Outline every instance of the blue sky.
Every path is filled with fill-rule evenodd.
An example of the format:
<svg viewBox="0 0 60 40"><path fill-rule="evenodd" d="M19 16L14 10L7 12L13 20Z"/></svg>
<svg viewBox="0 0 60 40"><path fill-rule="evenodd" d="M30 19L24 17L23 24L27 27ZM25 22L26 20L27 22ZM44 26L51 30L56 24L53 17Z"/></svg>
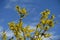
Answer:
<svg viewBox="0 0 60 40"><path fill-rule="evenodd" d="M22 8L25 7L28 13L28 16L27 16L23 19L24 25L28 25L35 26L39 21L40 15L41 17L40 12L41 12L45 10L45 9L49 9L51 11L51 15L54 14L56 15L55 21L59 21L58 22L55 26L55 27L50 30L50 32L54 32L54 35L58 35L56 36L60 35L60 31L59 33L60 27L60 0L0 0L0 24L1 28L0 29L3 28L1 29L8 30L9 29L8 24L9 22L13 21L18 22L19 18L19 16L15 8L16 5L18 5Z"/></svg>

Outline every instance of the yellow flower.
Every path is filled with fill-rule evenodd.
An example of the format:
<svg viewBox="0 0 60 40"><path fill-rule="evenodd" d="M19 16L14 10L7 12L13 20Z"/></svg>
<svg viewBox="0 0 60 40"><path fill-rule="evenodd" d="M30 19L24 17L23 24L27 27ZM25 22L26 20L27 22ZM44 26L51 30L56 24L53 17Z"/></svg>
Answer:
<svg viewBox="0 0 60 40"><path fill-rule="evenodd" d="M39 32L37 30L35 33L35 36L39 35Z"/></svg>
<svg viewBox="0 0 60 40"><path fill-rule="evenodd" d="M17 10L21 9L20 8L17 4L16 9Z"/></svg>
<svg viewBox="0 0 60 40"><path fill-rule="evenodd" d="M30 26L29 25L24 28L23 29L24 32L28 32L29 33L34 32L34 29L30 29Z"/></svg>
<svg viewBox="0 0 60 40"><path fill-rule="evenodd" d="M47 24L51 27L55 26L54 25L54 21L52 20L46 20L46 24Z"/></svg>
<svg viewBox="0 0 60 40"><path fill-rule="evenodd" d="M46 13L49 15L50 14L50 10L46 9Z"/></svg>
<svg viewBox="0 0 60 40"><path fill-rule="evenodd" d="M16 6L16 10L20 13L18 14L22 14L22 12L19 6Z"/></svg>
<svg viewBox="0 0 60 40"><path fill-rule="evenodd" d="M19 38L19 40L24 40L24 38Z"/></svg>
<svg viewBox="0 0 60 40"><path fill-rule="evenodd" d="M37 24L37 28L43 29L43 28L41 24Z"/></svg>
<svg viewBox="0 0 60 40"><path fill-rule="evenodd" d="M52 27L54 26L54 22L52 20L48 22L48 24L51 28Z"/></svg>
<svg viewBox="0 0 60 40"><path fill-rule="evenodd" d="M27 29L23 28L23 30L22 28L23 32L27 32Z"/></svg>
<svg viewBox="0 0 60 40"><path fill-rule="evenodd" d="M16 28L18 31L23 29L22 28L23 23L21 22L22 23L17 23L15 28Z"/></svg>
<svg viewBox="0 0 60 40"><path fill-rule="evenodd" d="M37 38L37 40L42 40L42 38Z"/></svg>
<svg viewBox="0 0 60 40"><path fill-rule="evenodd" d="M15 28L19 31L20 30L19 26L19 22L18 25L17 23Z"/></svg>
<svg viewBox="0 0 60 40"><path fill-rule="evenodd" d="M23 32L27 32L29 30L30 26L29 25L23 28Z"/></svg>
<svg viewBox="0 0 60 40"><path fill-rule="evenodd" d="M41 13L43 17L44 16L48 16L50 13L51 12L47 9Z"/></svg>
<svg viewBox="0 0 60 40"><path fill-rule="evenodd" d="M55 15L52 15L51 18L53 21L55 17Z"/></svg>
<svg viewBox="0 0 60 40"><path fill-rule="evenodd" d="M54 27L54 23L49 23L50 28L51 27Z"/></svg>
<svg viewBox="0 0 60 40"><path fill-rule="evenodd" d="M10 29L13 30L14 30L15 24L14 22L10 22L9 25Z"/></svg>
<svg viewBox="0 0 60 40"><path fill-rule="evenodd" d="M35 29L31 29L27 31L30 33L35 31L33 30Z"/></svg>
<svg viewBox="0 0 60 40"><path fill-rule="evenodd" d="M11 23L8 23L10 27L14 27L15 25L15 23L13 22L9 22Z"/></svg>
<svg viewBox="0 0 60 40"><path fill-rule="evenodd" d="M19 23L18 24L17 22L16 27L19 27Z"/></svg>
<svg viewBox="0 0 60 40"><path fill-rule="evenodd" d="M17 27L15 27L15 31L18 31Z"/></svg>
<svg viewBox="0 0 60 40"><path fill-rule="evenodd" d="M37 37L32 39L36 40L42 40L42 38L37 36L35 36Z"/></svg>
<svg viewBox="0 0 60 40"><path fill-rule="evenodd" d="M49 17L45 15L41 17L41 20L46 19Z"/></svg>
<svg viewBox="0 0 60 40"><path fill-rule="evenodd" d="M25 8L22 8L22 13L25 14L27 13Z"/></svg>
<svg viewBox="0 0 60 40"><path fill-rule="evenodd" d="M50 24L48 23L52 20L47 19L45 22L47 23L45 24Z"/></svg>
<svg viewBox="0 0 60 40"><path fill-rule="evenodd" d="M42 16L46 15L45 11L40 13L42 14Z"/></svg>
<svg viewBox="0 0 60 40"><path fill-rule="evenodd" d="M26 33L25 36L26 37L30 37L30 33Z"/></svg>
<svg viewBox="0 0 60 40"><path fill-rule="evenodd" d="M47 26L43 29L46 30L50 29L49 28L49 26Z"/></svg>
<svg viewBox="0 0 60 40"><path fill-rule="evenodd" d="M28 31L30 28L29 24L28 26L25 27Z"/></svg>
<svg viewBox="0 0 60 40"><path fill-rule="evenodd" d="M16 7L16 9L19 9L20 8L17 4Z"/></svg>
<svg viewBox="0 0 60 40"><path fill-rule="evenodd" d="M20 16L25 15L27 14L25 13L27 13L25 8L22 8L22 9L18 6L16 6L16 9L19 13L20 14L22 15Z"/></svg>
<svg viewBox="0 0 60 40"><path fill-rule="evenodd" d="M20 33L21 32L15 31L14 32L15 37L19 37Z"/></svg>
<svg viewBox="0 0 60 40"><path fill-rule="evenodd" d="M44 37L47 38L51 36L51 34L45 34Z"/></svg>
<svg viewBox="0 0 60 40"><path fill-rule="evenodd" d="M45 20L41 20L41 22L42 24L46 24Z"/></svg>

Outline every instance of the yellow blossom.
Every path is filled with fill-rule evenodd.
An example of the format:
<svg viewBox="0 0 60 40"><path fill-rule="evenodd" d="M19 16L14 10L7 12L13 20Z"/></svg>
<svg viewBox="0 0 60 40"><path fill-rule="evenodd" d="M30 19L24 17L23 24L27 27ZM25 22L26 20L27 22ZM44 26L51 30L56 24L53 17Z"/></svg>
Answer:
<svg viewBox="0 0 60 40"><path fill-rule="evenodd" d="M18 29L19 28L15 27L15 31L18 31Z"/></svg>
<svg viewBox="0 0 60 40"><path fill-rule="evenodd" d="M42 14L42 16L46 15L45 11L40 13Z"/></svg>
<svg viewBox="0 0 60 40"><path fill-rule="evenodd" d="M49 26L47 26L43 29L46 30L50 29L49 28Z"/></svg>
<svg viewBox="0 0 60 40"><path fill-rule="evenodd" d="M55 15L52 15L51 18L53 21L55 17Z"/></svg>
<svg viewBox="0 0 60 40"><path fill-rule="evenodd" d="M39 33L37 30L35 33L36 36L40 34Z"/></svg>
<svg viewBox="0 0 60 40"><path fill-rule="evenodd" d="M43 29L43 28L41 24L37 24L37 28Z"/></svg>
<svg viewBox="0 0 60 40"><path fill-rule="evenodd" d="M50 10L46 9L46 13L49 15L50 14Z"/></svg>
<svg viewBox="0 0 60 40"><path fill-rule="evenodd" d="M20 29L21 31L22 27L23 23L21 22L19 23L17 23L15 28L19 31Z"/></svg>
<svg viewBox="0 0 60 40"><path fill-rule="evenodd" d="M27 29L25 28L21 29L24 31L22 32L27 32Z"/></svg>
<svg viewBox="0 0 60 40"><path fill-rule="evenodd" d="M17 22L16 27L19 27L19 23L18 24Z"/></svg>
<svg viewBox="0 0 60 40"><path fill-rule="evenodd" d="M27 26L23 28L23 32L27 32L29 30L30 26Z"/></svg>
<svg viewBox="0 0 60 40"><path fill-rule="evenodd" d="M27 37L31 38L33 40L42 40L42 36L45 36L43 37L47 38L51 36L51 34L45 34L45 32L49 30L51 26L52 28L54 25L54 20L53 20L55 17L53 14L49 20L49 17L48 17L50 13L50 10L46 9L45 11L41 12L41 16L42 15L40 19L41 19L40 22L41 23L38 23L35 30L30 28L30 26L29 25L25 27L23 27L23 22L22 21L23 17L25 17L27 13L27 10L25 8L21 8L18 6L16 6L16 10L17 10L20 16L20 19L18 23L17 24L13 22L10 22L9 25L10 29L13 31L14 35L16 38L16 40L26 40ZM4 40L6 40L6 34L3 35ZM34 32L34 35L31 36L31 33ZM21 32L22 32L22 33L21 34ZM23 34L23 35L22 36L22 34ZM33 36L33 37L32 38L32 36Z"/></svg>
<svg viewBox="0 0 60 40"><path fill-rule="evenodd" d="M13 30L14 30L15 24L14 22L10 22L9 25L10 29Z"/></svg>
<svg viewBox="0 0 60 40"><path fill-rule="evenodd" d="M51 36L51 34L45 34L44 37L47 38Z"/></svg>
<svg viewBox="0 0 60 40"><path fill-rule="evenodd" d="M19 38L19 40L24 40L23 36L22 38Z"/></svg>
<svg viewBox="0 0 60 40"><path fill-rule="evenodd" d="M8 23L10 27L14 27L15 25L15 23L13 22L9 22L11 23Z"/></svg>
<svg viewBox="0 0 60 40"><path fill-rule="evenodd" d="M21 9L20 8L17 4L16 9L17 10Z"/></svg>
<svg viewBox="0 0 60 40"><path fill-rule="evenodd" d="M26 33L25 36L26 37L30 37L30 33Z"/></svg>
<svg viewBox="0 0 60 40"><path fill-rule="evenodd" d="M50 24L48 23L52 20L47 19L45 22L47 23L45 24Z"/></svg>
<svg viewBox="0 0 60 40"><path fill-rule="evenodd" d="M16 6L16 9L19 13L20 14L22 15L20 16L25 15L27 14L25 13L27 13L25 8L22 8L22 9L18 6Z"/></svg>
<svg viewBox="0 0 60 40"><path fill-rule="evenodd" d="M27 31L30 33L35 31L33 30L35 29L31 29Z"/></svg>
<svg viewBox="0 0 60 40"><path fill-rule="evenodd" d="M30 28L29 24L28 26L25 27L28 31Z"/></svg>
<svg viewBox="0 0 60 40"><path fill-rule="evenodd" d="M34 32L34 29L30 29L30 26L29 25L24 28L23 29L24 32L28 32L29 33Z"/></svg>
<svg viewBox="0 0 60 40"><path fill-rule="evenodd" d="M43 39L39 37L38 39L37 37L37 40L41 40Z"/></svg>
<svg viewBox="0 0 60 40"><path fill-rule="evenodd" d="M14 32L15 37L19 37L19 34L21 34L17 31Z"/></svg>
<svg viewBox="0 0 60 40"><path fill-rule="evenodd" d="M47 19L49 17L45 15L41 17L41 21L43 19Z"/></svg>
<svg viewBox="0 0 60 40"><path fill-rule="evenodd" d="M25 8L22 8L22 13L26 15L26 13L27 13Z"/></svg>
<svg viewBox="0 0 60 40"><path fill-rule="evenodd" d="M20 30L19 26L19 22L18 25L17 23L15 29L19 31Z"/></svg>
<svg viewBox="0 0 60 40"><path fill-rule="evenodd" d="M19 6L16 6L16 10L20 13L18 14L22 14L22 12Z"/></svg>
<svg viewBox="0 0 60 40"><path fill-rule="evenodd" d="M51 27L55 26L54 25L54 22L52 21L51 21L47 24Z"/></svg>
<svg viewBox="0 0 60 40"><path fill-rule="evenodd" d="M42 24L46 24L45 20L41 20L41 22Z"/></svg>
<svg viewBox="0 0 60 40"><path fill-rule="evenodd" d="M40 37L36 37L38 38L34 38L34 40L42 40L42 38Z"/></svg>
<svg viewBox="0 0 60 40"><path fill-rule="evenodd" d="M44 16L46 15L47 17L50 13L51 12L47 9L41 13L43 17Z"/></svg>
<svg viewBox="0 0 60 40"><path fill-rule="evenodd" d="M51 27L55 26L54 25L54 21L52 20L46 20L46 24L47 24Z"/></svg>

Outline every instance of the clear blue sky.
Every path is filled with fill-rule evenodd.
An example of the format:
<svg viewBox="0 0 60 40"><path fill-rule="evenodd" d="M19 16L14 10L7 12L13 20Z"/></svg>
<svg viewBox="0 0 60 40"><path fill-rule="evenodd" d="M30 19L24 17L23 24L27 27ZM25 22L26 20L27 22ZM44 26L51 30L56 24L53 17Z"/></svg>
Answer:
<svg viewBox="0 0 60 40"><path fill-rule="evenodd" d="M3 28L4 30L5 28L5 30L9 28L8 25L9 22L13 21L18 22L19 18L19 16L15 8L16 5L18 5L22 8L25 7L26 8L28 12L28 16L27 17L23 19L24 25L28 25L35 26L39 21L40 15L41 17L40 12L41 12L45 10L45 9L49 9L51 12L51 14L55 14L56 16L55 21L59 21L58 22L55 26L55 27L51 29L51 30L55 32L56 35L60 35L60 30L59 32L60 28L60 0L0 0L0 26L4 27Z"/></svg>

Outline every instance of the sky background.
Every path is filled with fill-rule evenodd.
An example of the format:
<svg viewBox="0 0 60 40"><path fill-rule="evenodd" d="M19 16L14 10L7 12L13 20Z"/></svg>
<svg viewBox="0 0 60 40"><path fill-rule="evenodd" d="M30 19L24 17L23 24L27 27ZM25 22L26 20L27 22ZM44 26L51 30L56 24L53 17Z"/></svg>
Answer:
<svg viewBox="0 0 60 40"><path fill-rule="evenodd" d="M18 22L20 17L19 16L15 8L16 5L18 5L22 8L24 8L25 7L28 13L28 15L23 19L24 25L24 26L29 25L32 27L35 27L36 24L39 23L40 19L39 21L41 15L39 14L46 9L49 9L51 11L51 15L54 14L55 14L56 18L55 17L55 21L59 21L57 22L59 23L55 24L54 28L53 28L48 31L54 35L50 38L53 38L53 40L59 40L60 36L60 30L59 32L60 28L60 0L0 0L0 36L2 31L2 30L6 30L6 31L8 35L8 37L11 36L13 35L10 30L9 29L8 23L13 21L17 23ZM11 33L11 35L9 34ZM0 38L0 40L1 40L1 39Z"/></svg>

